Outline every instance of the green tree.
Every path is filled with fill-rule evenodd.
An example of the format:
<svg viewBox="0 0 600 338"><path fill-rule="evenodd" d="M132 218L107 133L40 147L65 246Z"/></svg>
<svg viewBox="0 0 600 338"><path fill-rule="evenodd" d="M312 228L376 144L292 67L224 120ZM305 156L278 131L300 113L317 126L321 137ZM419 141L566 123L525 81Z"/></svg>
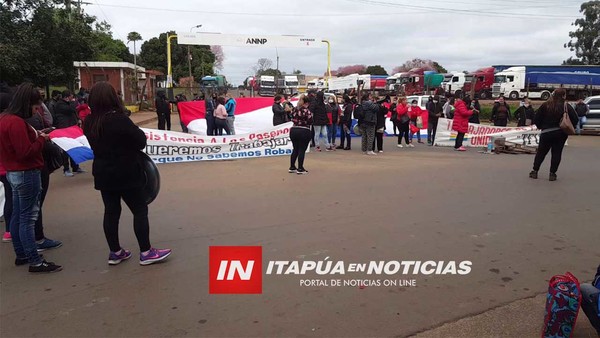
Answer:
<svg viewBox="0 0 600 338"><path fill-rule="evenodd" d="M433 64L433 66L438 73L448 73L447 69L446 69L437 62L434 61Z"/></svg>
<svg viewBox="0 0 600 338"><path fill-rule="evenodd" d="M579 11L585 16L576 20L572 25L578 28L574 31L569 33L571 40L563 46L574 52L577 58L572 57L564 61L565 64L600 65L600 1L589 1L582 4Z"/></svg>
<svg viewBox="0 0 600 338"><path fill-rule="evenodd" d="M158 70L167 75L167 56L166 51L167 45L167 33L161 33L158 37L154 37L148 40L143 43L140 50L138 63L148 69ZM215 55L211 52L210 46L198 46L194 45L190 47L192 70L194 78L199 79L204 75L210 75L214 74ZM187 50L187 46L177 44L177 39L171 39L171 45L173 80L177 81L182 77L188 77ZM176 34L172 30L169 34Z"/></svg>
<svg viewBox="0 0 600 338"><path fill-rule="evenodd" d="M96 24L96 28L93 32L93 37L92 41L94 53L93 61L99 61L124 62L133 62L133 56L123 41L113 38L110 25L104 21Z"/></svg>
<svg viewBox="0 0 600 338"><path fill-rule="evenodd" d="M281 72L279 70L271 68L269 68L267 69L258 71L258 72L256 76L263 76L261 75L269 76L273 76L277 77L281 76Z"/></svg>
<svg viewBox="0 0 600 338"><path fill-rule="evenodd" d="M388 75L387 71L380 65L375 65L373 66L369 66L367 67L365 72L366 74L377 75Z"/></svg>

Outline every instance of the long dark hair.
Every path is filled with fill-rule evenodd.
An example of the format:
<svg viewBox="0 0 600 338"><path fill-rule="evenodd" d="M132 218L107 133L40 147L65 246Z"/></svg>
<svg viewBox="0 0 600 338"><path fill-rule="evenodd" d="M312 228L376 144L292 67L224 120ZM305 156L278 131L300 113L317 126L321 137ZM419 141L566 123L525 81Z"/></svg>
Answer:
<svg viewBox="0 0 600 338"><path fill-rule="evenodd" d="M24 119L29 119L32 115L32 106L42 104L41 96L38 90L31 83L25 82L18 86L11 100L6 109L3 113L15 115L20 117Z"/></svg>
<svg viewBox="0 0 600 338"><path fill-rule="evenodd" d="M91 89L88 99L88 103L90 107L91 113L85 120L84 127L85 133L95 138L99 138L101 134L106 115L110 113L124 113L124 108L115 90L109 82L102 81L95 84Z"/></svg>
<svg viewBox="0 0 600 338"><path fill-rule="evenodd" d="M564 110L564 105L566 101L566 90L563 88L557 88L552 94L550 98L544 103L546 106L547 112L557 116L563 114Z"/></svg>

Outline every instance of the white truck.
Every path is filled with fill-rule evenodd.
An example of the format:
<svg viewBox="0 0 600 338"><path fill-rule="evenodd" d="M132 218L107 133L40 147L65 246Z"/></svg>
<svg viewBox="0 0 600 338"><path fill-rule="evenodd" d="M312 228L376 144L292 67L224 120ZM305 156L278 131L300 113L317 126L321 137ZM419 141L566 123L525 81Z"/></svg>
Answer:
<svg viewBox="0 0 600 338"><path fill-rule="evenodd" d="M259 77L258 90L258 94L261 96L274 96L275 94L275 77L273 76L269 76L263 75Z"/></svg>
<svg viewBox="0 0 600 338"><path fill-rule="evenodd" d="M448 93L453 94L458 90L458 91L462 91L465 83L466 81L466 77L465 73L461 72L452 72L452 78L448 81L450 82L444 82L444 88L443 86L444 91Z"/></svg>
<svg viewBox="0 0 600 338"><path fill-rule="evenodd" d="M319 78L321 79L315 79L307 82L307 89L316 89L318 90L327 88L327 85L325 79Z"/></svg>
<svg viewBox="0 0 600 338"><path fill-rule="evenodd" d="M400 73L396 73L386 78L386 90L390 91L391 92L397 91L399 86L401 85L401 77L407 73L402 72Z"/></svg>
<svg viewBox="0 0 600 338"><path fill-rule="evenodd" d="M299 82L298 77L294 75L292 76L286 76L288 75L284 76L284 93L289 95L293 95L297 93L298 93Z"/></svg>

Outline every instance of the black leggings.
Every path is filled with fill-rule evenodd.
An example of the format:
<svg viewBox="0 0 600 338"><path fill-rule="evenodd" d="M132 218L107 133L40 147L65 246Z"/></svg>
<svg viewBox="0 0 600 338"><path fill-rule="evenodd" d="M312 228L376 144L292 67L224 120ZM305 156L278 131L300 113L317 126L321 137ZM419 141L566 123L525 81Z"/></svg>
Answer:
<svg viewBox="0 0 600 338"><path fill-rule="evenodd" d="M10 232L10 228L9 221L11 220L13 208L12 189L10 184L7 179L6 175L0 175L0 180L3 185L5 194L5 202L3 212L6 227L5 232Z"/></svg>
<svg viewBox="0 0 600 338"><path fill-rule="evenodd" d="M40 203L38 217L35 223L34 230L35 228L35 240L38 241L43 240L45 237L43 229L43 214L42 210L46 195L49 187L50 175L49 171L45 167L41 171L41 187L42 189L40 197Z"/></svg>
<svg viewBox="0 0 600 338"><path fill-rule="evenodd" d="M551 151L551 158L550 173L556 173L561 161L563 149L568 137L568 135L561 130L557 130L541 134L538 149L534 161L533 170L538 171L545 158L549 151Z"/></svg>
<svg viewBox="0 0 600 338"><path fill-rule="evenodd" d="M101 191L102 198L105 206L104 220L103 225L106 239L110 249L113 253L121 249L118 232L120 215L121 215L121 198L131 211L133 215L134 230L139 246L141 252L148 251L151 247L149 237L149 232L148 209L143 192L141 188L121 191Z"/></svg>
<svg viewBox="0 0 600 338"><path fill-rule="evenodd" d="M375 145L377 145L377 151L383 151L383 133L380 133L376 131L375 134L375 139L373 143L373 149L375 149Z"/></svg>
<svg viewBox="0 0 600 338"><path fill-rule="evenodd" d="M229 135L230 135L230 130L226 119L223 119L215 118L215 121L216 135L223 135L223 130L225 130L226 134Z"/></svg>
<svg viewBox="0 0 600 338"><path fill-rule="evenodd" d="M410 143L409 138L409 121L405 122L406 123L397 122L399 129L398 139L398 143L400 146L403 136L407 145Z"/></svg>
<svg viewBox="0 0 600 338"><path fill-rule="evenodd" d="M304 170L304 163L305 153L311 140L311 132L309 129L297 127L293 127L290 131L290 138L292 142L293 146L293 151L291 157L290 168L296 168L296 160L298 160L298 165L297 169Z"/></svg>
<svg viewBox="0 0 600 338"><path fill-rule="evenodd" d="M455 144L454 148L457 149L463 146L463 144L465 133L459 132L458 132L456 137Z"/></svg>

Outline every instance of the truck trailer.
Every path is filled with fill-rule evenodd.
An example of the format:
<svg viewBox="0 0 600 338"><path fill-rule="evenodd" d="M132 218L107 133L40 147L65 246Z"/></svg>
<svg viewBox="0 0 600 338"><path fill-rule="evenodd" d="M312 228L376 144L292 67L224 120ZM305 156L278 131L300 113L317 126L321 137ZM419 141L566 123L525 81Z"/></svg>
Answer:
<svg viewBox="0 0 600 338"><path fill-rule="evenodd" d="M571 98L585 98L596 93L598 89L595 84L596 75L600 75L600 66L521 66L509 68L495 74L494 85L493 83L492 93L494 97L498 97L502 95L511 99L518 99L526 96L533 98L548 99L552 91L557 88L563 88L567 89L567 95Z"/></svg>

